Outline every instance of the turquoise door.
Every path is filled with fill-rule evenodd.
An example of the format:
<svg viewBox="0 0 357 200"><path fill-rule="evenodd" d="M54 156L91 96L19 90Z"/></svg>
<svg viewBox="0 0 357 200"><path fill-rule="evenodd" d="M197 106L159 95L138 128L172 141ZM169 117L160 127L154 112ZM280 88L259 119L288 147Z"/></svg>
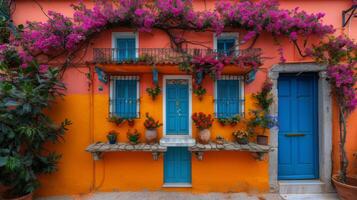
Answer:
<svg viewBox="0 0 357 200"><path fill-rule="evenodd" d="M303 74L288 74L279 76L278 85L278 109L279 117L278 152L278 177L280 180L295 179L314 179L318 178L318 150L317 111L317 79L315 74L309 73L305 73Z"/></svg>
<svg viewBox="0 0 357 200"><path fill-rule="evenodd" d="M189 152L187 147L168 147L167 152L165 152L164 159L164 180L165 184L176 184L174 183L190 184L191 182L191 153Z"/></svg>
<svg viewBox="0 0 357 200"><path fill-rule="evenodd" d="M117 61L121 62L126 61L131 61L135 60L136 56L135 53L136 55L135 42L136 44L135 38L118 38L117 41Z"/></svg>
<svg viewBox="0 0 357 200"><path fill-rule="evenodd" d="M189 133L189 89L188 80L177 79L173 80L166 80L166 135L188 135Z"/></svg>

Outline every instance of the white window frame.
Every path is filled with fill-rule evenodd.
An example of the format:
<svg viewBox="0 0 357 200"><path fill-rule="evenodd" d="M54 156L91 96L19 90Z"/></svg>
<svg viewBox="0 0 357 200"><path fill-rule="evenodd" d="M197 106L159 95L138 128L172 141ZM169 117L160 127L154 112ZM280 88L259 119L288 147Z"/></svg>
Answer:
<svg viewBox="0 0 357 200"><path fill-rule="evenodd" d="M114 104L113 100L114 100L116 96L115 91L115 81L118 80L137 80L137 89L136 87L137 93L137 99L140 100L140 77L138 76L131 76L127 75L129 76L111 76L110 79L110 96L109 94L110 117L113 116L114 106ZM136 112L136 118L140 118L140 102L137 102Z"/></svg>
<svg viewBox="0 0 357 200"><path fill-rule="evenodd" d="M213 49L216 50L217 50L217 45L218 41L216 40L221 39L235 39L235 49L238 53L239 51L239 33L237 32L225 32L227 33L222 33L218 36L215 34L213 34Z"/></svg>
<svg viewBox="0 0 357 200"><path fill-rule="evenodd" d="M163 120L162 118L163 124L163 137L170 138L185 138L189 137L192 138L192 118L191 120L192 112L192 76L190 75L164 75L163 78ZM171 80L172 79L179 79L188 80L189 94L189 100L188 98L189 104L189 111L188 115L189 125L188 123L189 129L189 134L187 135L167 135L166 128L166 84L167 80Z"/></svg>
<svg viewBox="0 0 357 200"><path fill-rule="evenodd" d="M112 48L114 49L118 48L116 40L119 38L134 38L135 40L135 48L138 49L139 47L139 36L138 32L112 32ZM113 53L113 60L117 60L117 54L115 53ZM135 54L136 58L140 57L139 56L139 53L136 49Z"/></svg>
<svg viewBox="0 0 357 200"><path fill-rule="evenodd" d="M243 116L244 116L245 112L245 95L244 88L245 90L244 80L244 76L228 75L222 75L218 80L239 80L240 100L239 104L241 112L237 111L238 113L236 114ZM217 88L218 90L217 81L215 79L214 88L214 100L216 101L218 95ZM214 106L215 119L220 117L217 117L217 104L215 101Z"/></svg>

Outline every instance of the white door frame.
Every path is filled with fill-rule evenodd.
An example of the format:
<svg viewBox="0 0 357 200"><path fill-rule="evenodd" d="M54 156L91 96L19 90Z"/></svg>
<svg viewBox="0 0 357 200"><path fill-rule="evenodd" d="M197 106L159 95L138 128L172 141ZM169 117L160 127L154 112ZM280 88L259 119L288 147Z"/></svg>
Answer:
<svg viewBox="0 0 357 200"><path fill-rule="evenodd" d="M192 137L192 122L191 118L192 114L192 76L190 75L164 75L163 78L163 120L162 118L163 124L163 137L172 137L176 138L189 137L187 136ZM188 84L189 100L188 98L189 104L189 111L188 116L189 124L188 122L189 128L189 135L167 135L166 132L166 80L170 80L171 79L179 79L188 80Z"/></svg>

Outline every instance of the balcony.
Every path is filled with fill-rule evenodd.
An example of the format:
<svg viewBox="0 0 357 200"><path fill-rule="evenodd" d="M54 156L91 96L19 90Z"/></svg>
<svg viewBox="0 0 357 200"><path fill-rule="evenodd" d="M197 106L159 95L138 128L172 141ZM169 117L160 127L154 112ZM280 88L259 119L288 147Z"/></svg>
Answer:
<svg viewBox="0 0 357 200"><path fill-rule="evenodd" d="M222 58L230 58L232 59L245 57L245 61L260 59L261 49L255 48L252 49L236 50L219 51L211 49L183 49L183 52L178 52L171 48L141 48L131 49L109 48L94 48L93 55L93 62L96 64L100 64L102 69L106 72L129 72L133 70L143 72L151 72L151 64L156 64L159 71L167 70L167 68L162 65L173 65L178 64L189 58L197 56L215 56L217 59ZM234 71L228 69L228 73L236 73L238 72L243 73L251 70L243 66L239 70L235 64ZM176 69L176 71L170 71L176 73L180 73L180 71ZM134 69L130 65L137 65ZM118 64L123 66L119 67L118 68ZM230 67L234 67L233 63Z"/></svg>

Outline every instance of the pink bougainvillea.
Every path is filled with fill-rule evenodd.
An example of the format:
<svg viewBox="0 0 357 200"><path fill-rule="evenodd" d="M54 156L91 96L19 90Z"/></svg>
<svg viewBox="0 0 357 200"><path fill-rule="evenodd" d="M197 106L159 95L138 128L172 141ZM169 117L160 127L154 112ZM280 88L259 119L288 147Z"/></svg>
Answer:
<svg viewBox="0 0 357 200"><path fill-rule="evenodd" d="M341 108L344 113L351 113L357 106L357 102L356 91L355 86L357 77L354 68L357 58L357 45L354 41L342 35L337 37L331 37L325 42L320 42L320 44L315 46L311 49L306 49L306 53L315 58L317 62L323 63L328 65L328 74L329 80L334 90L333 90L336 96Z"/></svg>
<svg viewBox="0 0 357 200"><path fill-rule="evenodd" d="M309 14L304 11L299 11L298 8L291 10L280 9L277 0L262 0L258 2L243 1L239 2L221 1L217 2L214 10L194 11L191 0L160 0L156 1L154 6L146 3L143 1L121 0L117 3L113 3L109 1L97 1L93 8L87 8L83 2L72 6L75 11L72 17L67 17L59 13L52 11L48 13L49 18L47 22L36 23L32 22L28 22L29 28L24 31L22 45L35 54L43 52L47 54L63 50L72 51L76 49L80 43L89 39L92 35L112 26L125 26L148 32L155 28L166 30L171 29L177 29L197 31L213 30L218 35L222 33L225 27L236 27L248 30L247 34L243 38L244 43L259 35L263 32L271 33L276 36L283 35L289 37L292 41L296 41L299 36L308 36L313 34L321 36L333 32L332 26L322 24L321 19L325 15L321 13L313 14Z"/></svg>

